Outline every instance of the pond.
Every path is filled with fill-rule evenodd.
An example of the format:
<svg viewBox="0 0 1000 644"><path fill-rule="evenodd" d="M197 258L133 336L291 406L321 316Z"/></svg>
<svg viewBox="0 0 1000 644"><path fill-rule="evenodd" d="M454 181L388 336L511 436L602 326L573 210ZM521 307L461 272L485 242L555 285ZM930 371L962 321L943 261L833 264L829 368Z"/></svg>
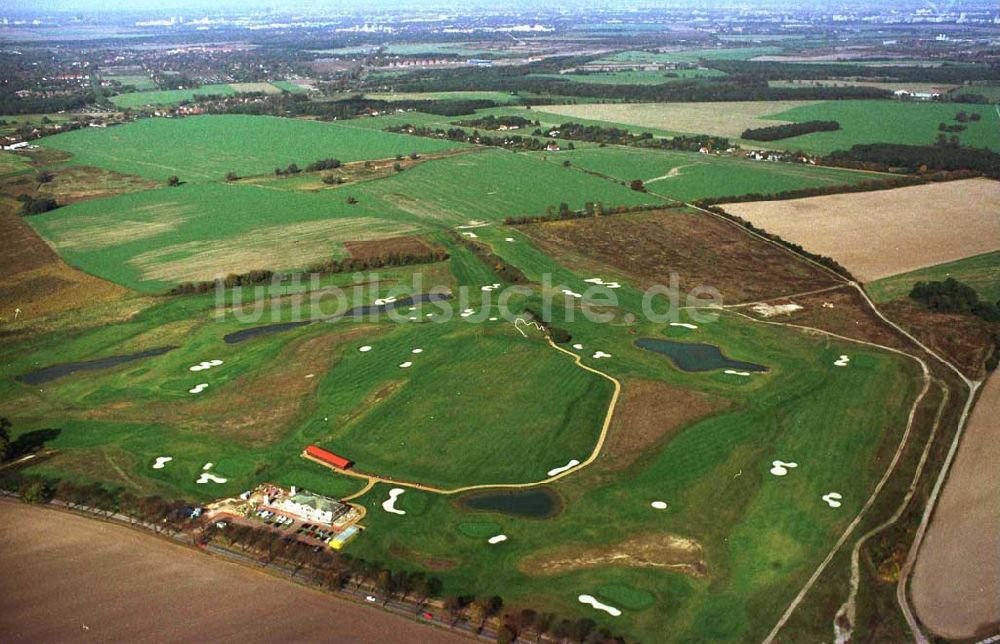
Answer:
<svg viewBox="0 0 1000 644"><path fill-rule="evenodd" d="M360 317L381 314L402 306L410 306L426 302L433 302L446 301L452 298L451 294L431 293L402 298L395 301L382 304L363 305L351 308L341 315L331 316L309 320L279 323L252 327L233 332L223 337L226 344L236 344L254 338L279 333L319 322L329 322L348 317Z"/></svg>
<svg viewBox="0 0 1000 644"><path fill-rule="evenodd" d="M476 492L463 496L459 501L461 507L468 510L496 512L517 517L537 519L545 519L554 517L562 510L562 504L557 494L548 488L528 488L530 489Z"/></svg>
<svg viewBox="0 0 1000 644"><path fill-rule="evenodd" d="M724 355L719 347L710 344L681 342L655 338L640 338L634 342L637 347L666 355L682 370L690 372L699 372L723 369L728 369L760 373L768 371L767 367L758 364L732 359Z"/></svg>
<svg viewBox="0 0 1000 644"><path fill-rule="evenodd" d="M150 357L162 355L177 348L177 346L168 346L148 350L133 354L113 356L93 360L53 365L14 377L17 381L31 385L42 384L81 371L100 370Z"/></svg>

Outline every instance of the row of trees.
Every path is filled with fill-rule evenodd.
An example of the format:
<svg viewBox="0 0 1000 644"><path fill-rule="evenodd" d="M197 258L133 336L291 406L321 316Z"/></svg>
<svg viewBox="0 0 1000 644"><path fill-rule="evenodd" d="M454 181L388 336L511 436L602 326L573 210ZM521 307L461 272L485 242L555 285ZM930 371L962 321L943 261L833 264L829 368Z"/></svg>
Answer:
<svg viewBox="0 0 1000 644"><path fill-rule="evenodd" d="M750 201L769 201L793 199L834 194L864 192L917 185L925 182L924 178L913 176L896 176L884 178L864 180L854 184L838 185L827 185L781 191L770 193L749 193L738 195L702 198L694 203L703 207L716 204L745 202Z"/></svg>
<svg viewBox="0 0 1000 644"><path fill-rule="evenodd" d="M483 145L518 151L539 151L545 149L547 143L540 139L530 136L504 134L492 135L484 135L475 130L471 132L459 127L446 129L422 127L405 124L405 125L386 128L386 131L430 138L443 139L459 142Z"/></svg>
<svg viewBox="0 0 1000 644"><path fill-rule="evenodd" d="M899 144L877 143L854 145L850 150L833 152L824 161L831 165L878 170L886 170L890 168L903 168L918 172L935 171L973 171L994 179L1000 179L1000 154L984 148L971 148L949 143L933 145L918 146Z"/></svg>
<svg viewBox="0 0 1000 644"><path fill-rule="evenodd" d="M490 268L504 281L514 284L526 284L530 281L517 267L507 263L504 259L493 253L490 247L467 238L454 231L451 231L452 238L457 242L473 252L484 264Z"/></svg>
<svg viewBox="0 0 1000 644"><path fill-rule="evenodd" d="M760 128L748 128L742 132L741 138L759 141L771 141L798 136L815 132L839 130L842 126L836 121L811 120L797 123L790 123Z"/></svg>
<svg viewBox="0 0 1000 644"><path fill-rule="evenodd" d="M461 120L454 123L462 127L479 128L489 130L496 130L503 126L508 128L513 127L518 128L522 127L539 126L540 124L538 120L533 121L519 116L496 116L491 114L484 117L475 119Z"/></svg>

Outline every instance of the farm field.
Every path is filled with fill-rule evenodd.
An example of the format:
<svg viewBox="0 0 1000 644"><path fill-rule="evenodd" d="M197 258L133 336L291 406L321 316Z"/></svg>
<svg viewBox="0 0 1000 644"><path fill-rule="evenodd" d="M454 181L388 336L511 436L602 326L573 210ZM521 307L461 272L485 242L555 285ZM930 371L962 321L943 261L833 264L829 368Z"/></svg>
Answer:
<svg viewBox="0 0 1000 644"><path fill-rule="evenodd" d="M712 48L667 52L627 51L616 53L605 57L597 62L642 63L696 63L701 60L748 60L762 55L773 54L782 51L782 47L772 46L759 46L755 47Z"/></svg>
<svg viewBox="0 0 1000 644"><path fill-rule="evenodd" d="M143 107L149 105L170 105L192 100L195 95L207 96L212 95L233 95L237 91L228 84L210 84L191 89L159 90L132 92L121 94L111 97L111 101L117 107L122 109Z"/></svg>
<svg viewBox="0 0 1000 644"><path fill-rule="evenodd" d="M221 181L227 172L234 171L242 176L273 173L275 167L296 163L303 168L313 161L333 157L345 162L385 158L417 152L434 152L465 146L461 144L380 132L372 132L338 124L260 116L213 115L171 119L149 118L116 128L79 130L45 138L42 144L70 153L74 164L95 166L163 181L170 175L177 175L183 181ZM273 141L283 141L281 146L274 145Z"/></svg>
<svg viewBox="0 0 1000 644"><path fill-rule="evenodd" d="M683 80L726 76L724 72L717 70L704 68L696 69L680 69L665 71L637 71L578 73L552 74L531 74L528 78L539 78L562 79L581 83L654 85Z"/></svg>
<svg viewBox="0 0 1000 644"><path fill-rule="evenodd" d="M824 196L782 201L767 201L725 205L726 210L786 239L800 244L809 251L834 258L862 281L870 281L998 250L997 214L1000 210L1000 190L995 182L983 179L971 179L873 192Z"/></svg>
<svg viewBox="0 0 1000 644"><path fill-rule="evenodd" d="M134 86L137 91L145 91L156 90L156 85L148 75L142 74L136 74L134 75L114 75L104 77L104 80L114 81L126 85Z"/></svg>
<svg viewBox="0 0 1000 644"><path fill-rule="evenodd" d="M906 297L917 281L942 281L950 277L976 289L982 301L991 302L1000 301L1000 250L951 262L888 277L870 283L865 286L873 299L878 302L885 302Z"/></svg>
<svg viewBox="0 0 1000 644"><path fill-rule="evenodd" d="M733 196L753 193L766 194L810 187L848 185L871 180L879 175L836 168L820 167L786 163L770 163L695 153L616 146L564 150L556 154L537 153L550 162L559 164L569 161L575 168L598 173L623 182L641 179L650 192L685 202L710 197ZM727 177L725 183L718 180L720 175Z"/></svg>

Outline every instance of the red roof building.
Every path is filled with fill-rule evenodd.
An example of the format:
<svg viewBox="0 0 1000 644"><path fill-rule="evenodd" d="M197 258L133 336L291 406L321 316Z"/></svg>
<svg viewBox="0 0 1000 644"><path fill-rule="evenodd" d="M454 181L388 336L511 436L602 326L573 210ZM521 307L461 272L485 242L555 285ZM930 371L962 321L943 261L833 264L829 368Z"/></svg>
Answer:
<svg viewBox="0 0 1000 644"><path fill-rule="evenodd" d="M305 451L305 455L337 468L342 469L347 469L353 466L354 462L348 459L321 448L314 445L308 445Z"/></svg>

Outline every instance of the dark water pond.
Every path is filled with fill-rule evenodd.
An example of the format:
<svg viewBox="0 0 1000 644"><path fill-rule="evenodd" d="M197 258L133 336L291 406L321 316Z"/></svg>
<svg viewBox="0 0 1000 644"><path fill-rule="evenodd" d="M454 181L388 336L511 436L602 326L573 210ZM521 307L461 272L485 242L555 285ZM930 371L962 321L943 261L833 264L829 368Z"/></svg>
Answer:
<svg viewBox="0 0 1000 644"><path fill-rule="evenodd" d="M501 513L519 517L539 519L545 519L554 517L561 511L562 505L558 496L551 490L547 488L531 488L522 490L475 492L462 497L459 502L464 509L480 511L488 511Z"/></svg>
<svg viewBox="0 0 1000 644"><path fill-rule="evenodd" d="M127 355L112 356L93 360L53 365L15 377L17 381L32 385L42 384L80 371L99 370L151 357L162 355L177 348L177 346L167 346Z"/></svg>
<svg viewBox="0 0 1000 644"><path fill-rule="evenodd" d="M731 359L724 355L719 347L710 344L681 342L655 338L641 338L635 341L635 345L641 348L666 355L682 370L690 372L699 372L723 369L730 369L751 372L767 372L767 367L758 364Z"/></svg>
<svg viewBox="0 0 1000 644"><path fill-rule="evenodd" d="M278 323L247 328L226 335L223 339L228 344L236 344L254 338L279 333L315 323L333 321L347 317L360 317L385 313L401 306L411 306L419 303L446 301L452 298L452 294L429 293L431 294L418 294L414 296L402 298L393 302L377 305L373 304L353 307L341 315L302 321Z"/></svg>

